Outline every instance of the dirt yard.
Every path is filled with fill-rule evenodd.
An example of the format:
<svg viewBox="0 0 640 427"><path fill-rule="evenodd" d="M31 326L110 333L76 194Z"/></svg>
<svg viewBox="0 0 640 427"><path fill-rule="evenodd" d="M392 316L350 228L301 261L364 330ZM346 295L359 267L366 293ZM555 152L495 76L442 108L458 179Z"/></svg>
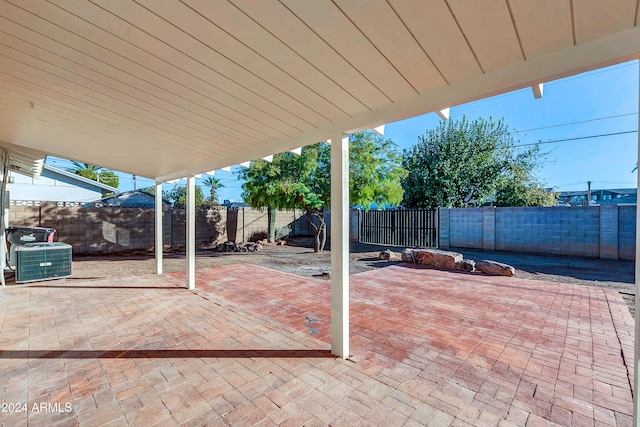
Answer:
<svg viewBox="0 0 640 427"><path fill-rule="evenodd" d="M587 286L596 286L616 290L622 294L633 316L635 295L634 280L634 263L630 261L610 261L597 259L560 256L548 256L517 253L487 252L467 250L456 250L472 260L490 259L512 265L516 270L516 277L538 280L569 283ZM304 238L290 239L288 246L267 246L261 252L247 253L220 253L212 251L197 251L196 268L201 268L236 263L251 263L302 276L325 278L330 270L330 254L329 247L323 254L315 254L312 249L312 240ZM135 275L154 272L155 262L151 253L101 256L75 256L73 262L73 276L71 280ZM377 259L381 250L390 249L399 254L403 248L390 248L381 246L351 243L350 272L352 274L388 266L393 263ZM164 272L184 271L186 267L184 253L165 253Z"/></svg>

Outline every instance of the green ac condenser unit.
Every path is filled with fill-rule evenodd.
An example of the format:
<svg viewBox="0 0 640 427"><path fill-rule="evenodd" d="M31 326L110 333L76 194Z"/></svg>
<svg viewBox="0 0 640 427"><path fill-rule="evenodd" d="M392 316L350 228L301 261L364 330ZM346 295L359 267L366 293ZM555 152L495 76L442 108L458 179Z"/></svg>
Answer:
<svg viewBox="0 0 640 427"><path fill-rule="evenodd" d="M16 247L16 283L22 283L54 279L65 278L71 276L72 252L72 246L61 242L53 242L51 243L30 243Z"/></svg>

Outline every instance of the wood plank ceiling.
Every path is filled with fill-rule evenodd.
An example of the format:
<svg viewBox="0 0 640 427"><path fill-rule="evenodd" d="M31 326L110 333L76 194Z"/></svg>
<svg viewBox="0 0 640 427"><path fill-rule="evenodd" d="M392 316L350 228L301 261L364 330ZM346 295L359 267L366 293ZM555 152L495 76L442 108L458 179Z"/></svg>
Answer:
<svg viewBox="0 0 640 427"><path fill-rule="evenodd" d="M223 167L330 138L340 132L369 127L637 57L640 51L639 0L315 0L135 0L0 0L0 141L152 178L170 179Z"/></svg>

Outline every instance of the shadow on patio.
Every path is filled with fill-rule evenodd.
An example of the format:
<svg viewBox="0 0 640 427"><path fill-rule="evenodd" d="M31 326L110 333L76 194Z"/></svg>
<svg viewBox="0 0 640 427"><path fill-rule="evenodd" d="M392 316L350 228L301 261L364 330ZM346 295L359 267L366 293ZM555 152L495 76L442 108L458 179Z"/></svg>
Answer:
<svg viewBox="0 0 640 427"><path fill-rule="evenodd" d="M105 425L255 425L515 425L580 424L631 425L632 400L629 380L633 346L633 320L617 292L596 288L396 266L351 276L352 360L346 361L330 357L330 282L290 275L251 265L235 265L198 270L196 291L175 288L184 282L184 272L105 280L42 284L7 289L0 293L0 312L3 316L0 338L0 389L4 402L26 403L27 412L3 413L0 422L9 425ZM33 405L43 403L71 405L70 411L32 411ZM307 319L315 319L312 335Z"/></svg>

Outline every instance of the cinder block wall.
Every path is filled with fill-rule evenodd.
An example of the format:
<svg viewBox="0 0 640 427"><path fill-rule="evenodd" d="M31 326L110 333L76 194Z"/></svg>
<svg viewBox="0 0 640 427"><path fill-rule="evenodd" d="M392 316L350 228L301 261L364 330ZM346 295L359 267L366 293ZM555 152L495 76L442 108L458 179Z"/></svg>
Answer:
<svg viewBox="0 0 640 427"><path fill-rule="evenodd" d="M442 208L440 212L440 246L444 248L453 247L579 256L594 257L609 259L635 259L635 238L636 206L605 205L586 207L537 207L503 208L486 207L475 209L454 209Z"/></svg>
<svg viewBox="0 0 640 427"><path fill-rule="evenodd" d="M137 250L152 250L155 245L155 213L154 209L97 207L59 205L54 202L41 202L40 204L14 205L10 206L9 219L10 226L31 227L47 227L56 229L56 240L72 245L74 254L116 253ZM244 208L229 211L225 208L211 208L196 210L196 244L211 243L219 243L229 240L237 242L266 237L268 228L267 210ZM163 218L163 238L165 247L184 248L186 237L186 220L185 211L180 209L166 209ZM303 235L309 228L301 210L288 210L276 212L276 227L290 227L292 234Z"/></svg>
<svg viewBox="0 0 640 427"><path fill-rule="evenodd" d="M634 260L636 255L636 206L619 206L618 211L618 255L619 259Z"/></svg>
<svg viewBox="0 0 640 427"><path fill-rule="evenodd" d="M135 250L152 250L155 244L155 215L153 209L127 208L94 208L78 206L60 206L54 202L43 202L38 206L10 206L9 225L23 227L44 227L56 229L56 240L72 245L74 254L86 254L120 252ZM171 219L169 215L165 215L163 222L163 237L165 245L171 245Z"/></svg>
<svg viewBox="0 0 640 427"><path fill-rule="evenodd" d="M482 248L483 236L483 217L481 209L451 209L449 212L449 246L465 248Z"/></svg>
<svg viewBox="0 0 640 427"><path fill-rule="evenodd" d="M555 254L596 257L600 257L600 249L599 238L600 226L599 209L595 207L533 207L529 208L496 208L496 240L495 248L498 250Z"/></svg>

